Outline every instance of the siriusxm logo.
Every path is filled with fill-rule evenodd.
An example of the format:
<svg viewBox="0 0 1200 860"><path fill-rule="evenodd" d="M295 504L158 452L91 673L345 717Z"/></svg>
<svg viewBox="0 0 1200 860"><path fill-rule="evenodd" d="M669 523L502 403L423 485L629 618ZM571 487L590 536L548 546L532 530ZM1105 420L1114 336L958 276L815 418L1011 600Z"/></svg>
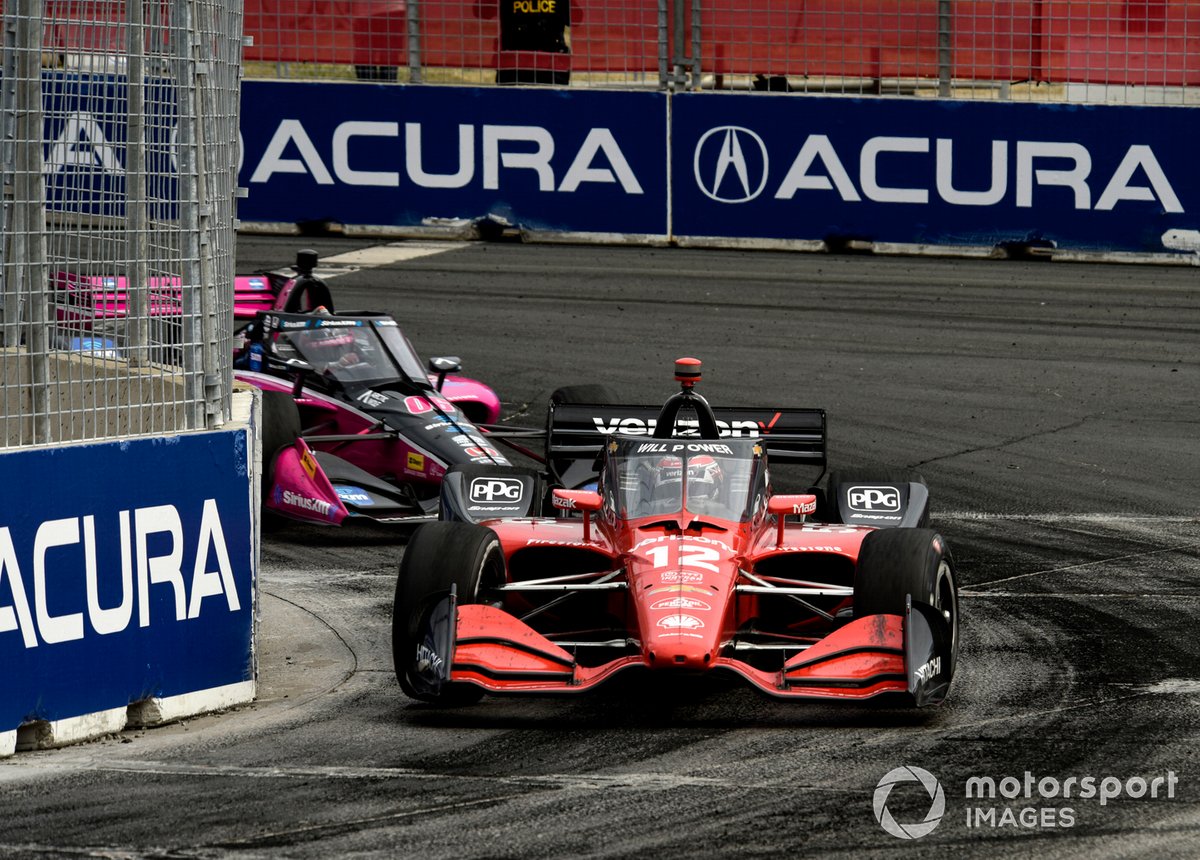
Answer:
<svg viewBox="0 0 1200 860"><path fill-rule="evenodd" d="M1077 210L1109 211L1126 201L1156 202L1165 213L1184 213L1182 204L1151 146L1140 144L1130 145L1113 173L1095 175L1091 150L1081 143L1061 141L992 140L987 151L951 139L908 136L875 136L856 148L823 133L810 133L796 145L789 140L776 142L775 149L787 153L786 169L778 174L771 167L768 142L754 130L727 124L709 129L698 138L693 155L693 173L697 188L708 198L727 205L750 202L767 192L777 200L791 200L806 191L833 191L845 202L929 204L934 198L955 206L992 206L1007 202L1020 208L1031 208L1057 186ZM965 182L962 174L986 176L984 182Z"/></svg>
<svg viewBox="0 0 1200 860"><path fill-rule="evenodd" d="M173 621L193 620L214 603L234 613L242 609L216 500L207 498L203 503L198 532L185 535L180 513L173 504L119 511L115 532L110 522L98 530L95 515L43 521L20 559L9 527L0 527L0 595L9 595L10 604L0 604L0 634L18 631L26 648L84 639L87 628L102 636L126 630L135 620L138 627L152 626L151 608L173 607ZM99 569L96 535L119 544L120 568ZM172 599L163 602L158 596L165 591ZM188 571L185 561L185 551L193 562Z"/></svg>

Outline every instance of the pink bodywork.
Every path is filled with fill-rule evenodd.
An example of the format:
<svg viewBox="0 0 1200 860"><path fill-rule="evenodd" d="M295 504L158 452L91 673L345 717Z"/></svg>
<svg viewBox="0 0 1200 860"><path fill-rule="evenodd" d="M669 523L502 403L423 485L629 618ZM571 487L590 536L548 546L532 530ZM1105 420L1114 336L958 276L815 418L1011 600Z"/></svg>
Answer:
<svg viewBox="0 0 1200 860"><path fill-rule="evenodd" d="M303 439L298 439L296 444L280 451L275 461L273 487L263 495L263 507L289 517L329 525L340 525L349 514L326 475L318 466L310 449Z"/></svg>

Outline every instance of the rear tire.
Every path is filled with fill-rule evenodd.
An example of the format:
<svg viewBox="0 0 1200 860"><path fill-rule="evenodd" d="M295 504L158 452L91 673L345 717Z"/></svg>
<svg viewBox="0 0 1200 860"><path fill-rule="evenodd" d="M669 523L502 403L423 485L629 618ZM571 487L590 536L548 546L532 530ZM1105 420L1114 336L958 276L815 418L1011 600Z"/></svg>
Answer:
<svg viewBox="0 0 1200 860"><path fill-rule="evenodd" d="M550 402L554 404L573 404L577 403L596 404L615 404L619 402L617 393L609 386L602 384L579 384L581 385L566 386L555 390L550 397Z"/></svg>
<svg viewBox="0 0 1200 860"><path fill-rule="evenodd" d="M959 625L957 578L950 550L939 534L929 529L881 529L869 533L863 541L859 554L854 583L854 613L856 618L879 614L905 615L907 596L933 606L947 616L951 632L950 672L952 676L957 657Z"/></svg>
<svg viewBox="0 0 1200 860"><path fill-rule="evenodd" d="M437 696L416 689L409 675L422 632L423 617L432 602L456 586L458 603L462 605L488 602L490 591L505 581L505 562L499 539L492 530L472 524L445 522L423 524L413 532L401 559L394 602L392 628L393 656L396 675L402 690L411 698L449 707L473 704L483 696L483 689L472 684L458 683L445 684Z"/></svg>
<svg viewBox="0 0 1200 860"><path fill-rule="evenodd" d="M620 403L617 393L605 384L581 384L557 388L551 395L548 402L552 405L573 404L611 405ZM577 465L585 460L549 457L549 416L547 422L547 462L552 481L569 489L575 487L588 478L588 468Z"/></svg>

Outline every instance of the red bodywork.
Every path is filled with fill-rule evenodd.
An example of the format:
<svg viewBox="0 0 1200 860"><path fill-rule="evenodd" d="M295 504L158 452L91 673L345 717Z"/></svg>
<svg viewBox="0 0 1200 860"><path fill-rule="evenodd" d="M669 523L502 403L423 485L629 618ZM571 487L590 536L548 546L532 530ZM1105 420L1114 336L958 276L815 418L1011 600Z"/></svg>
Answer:
<svg viewBox="0 0 1200 860"><path fill-rule="evenodd" d="M902 616L879 615L851 620L852 573L867 527L788 522L780 535L776 518L764 510L747 522L653 517L622 521L607 509L585 519L496 520L485 524L500 537L512 585L555 574L552 565L565 563L592 569L576 579L596 586L590 610L575 615L568 599L556 616L554 607L534 614L541 632L519 619L544 601L544 592L506 589L503 611L492 605L458 605L457 636L449 681L474 683L493 693L573 693L587 690L631 667L673 672L733 672L767 695L784 698L865 699L882 693L907 692ZM822 605L826 618L796 605L782 635L795 641L793 648L757 651L750 647L754 620L765 617L789 598L762 594L773 587L802 588L819 585L827 593L802 598ZM603 615L624 624L625 644L579 646L585 630L571 630ZM799 579L798 571L822 569L821 582ZM841 581L831 589L829 571L841 571ZM776 624L772 641L779 642L780 627Z"/></svg>

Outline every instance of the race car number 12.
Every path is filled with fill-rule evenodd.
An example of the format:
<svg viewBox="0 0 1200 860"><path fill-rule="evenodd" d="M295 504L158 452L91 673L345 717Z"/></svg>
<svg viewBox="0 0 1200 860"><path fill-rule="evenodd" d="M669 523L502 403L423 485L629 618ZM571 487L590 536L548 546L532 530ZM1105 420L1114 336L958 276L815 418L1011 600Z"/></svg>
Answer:
<svg viewBox="0 0 1200 860"><path fill-rule="evenodd" d="M720 569L712 562L720 560L720 551L710 547L688 544L681 544L679 550L678 567L692 567L716 573ZM669 567L671 546L657 546L646 550L647 554L652 560L655 569Z"/></svg>

